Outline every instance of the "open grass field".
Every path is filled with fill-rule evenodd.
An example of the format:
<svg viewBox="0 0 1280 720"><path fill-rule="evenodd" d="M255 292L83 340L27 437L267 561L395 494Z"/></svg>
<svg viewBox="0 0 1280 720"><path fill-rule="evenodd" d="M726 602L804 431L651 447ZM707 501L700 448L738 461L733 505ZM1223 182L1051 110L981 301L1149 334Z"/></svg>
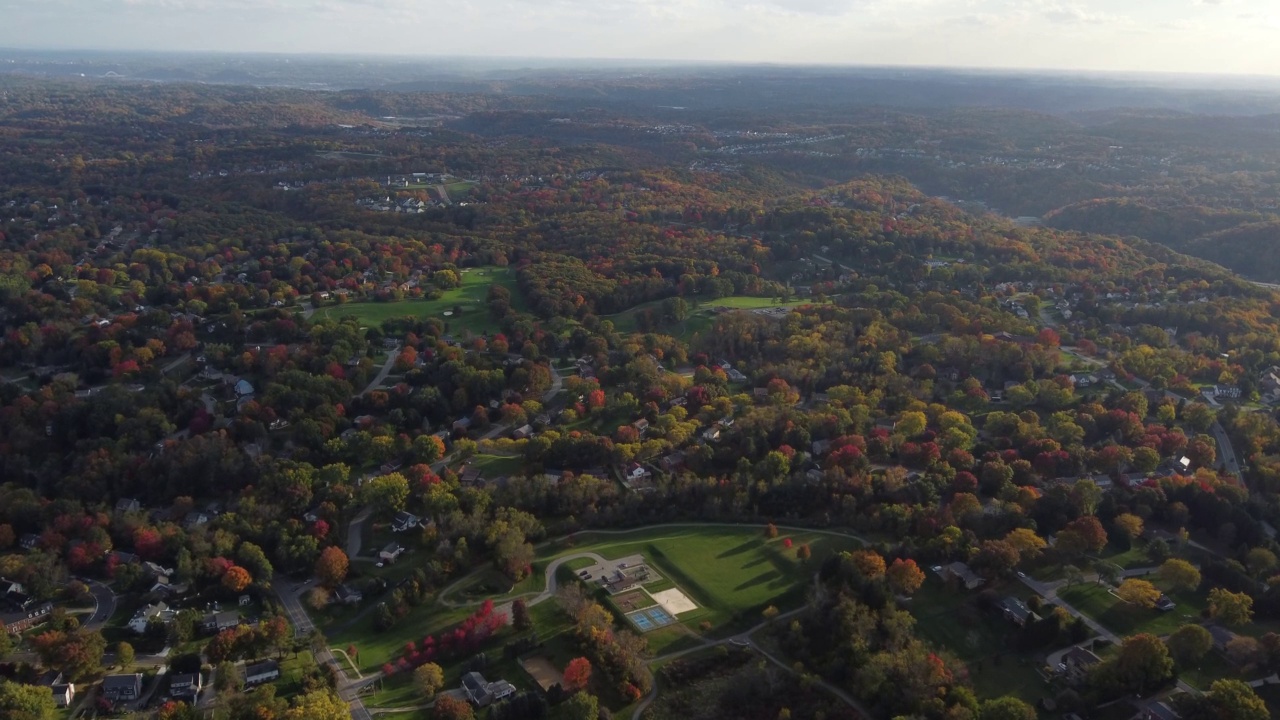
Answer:
<svg viewBox="0 0 1280 720"><path fill-rule="evenodd" d="M642 554L671 582L652 585L651 590L658 591L667 587L680 587L700 608L678 619L686 625L711 621L714 634L722 628L756 624L764 607L775 605L784 610L802 600L809 579L823 560L832 553L859 548L861 544L856 538L810 532L783 533L775 540L766 539L761 528L671 526L623 534L582 533L576 536L573 548L553 548L551 557L587 551L596 552L608 558L618 558L637 553ZM795 548L804 543L811 545L812 557L802 564L795 556ZM783 545L788 536L794 547L788 550Z"/></svg>
<svg viewBox="0 0 1280 720"><path fill-rule="evenodd" d="M809 301L794 301L780 304L770 297L729 296L720 298L701 297L687 298L692 306L688 318L679 322L665 323L656 331L688 341L695 334L705 333L712 325L715 317L714 308L723 307L746 310L772 307L791 308L809 304ZM626 333L638 332L637 317L641 311L652 308L656 310L661 306L663 301L653 301L638 305L620 313L601 317L613 322L616 330Z"/></svg>
<svg viewBox="0 0 1280 720"><path fill-rule="evenodd" d="M972 595L951 590L938 578L930 574L925 583L912 599L909 608L916 620L918 635L936 646L950 651L967 665L978 697L984 699L1013 694L1033 704L1048 692L1048 687L1037 671L1037 663L1029 657L1013 652L1011 644L1017 629L995 613L984 613L971 606Z"/></svg>
<svg viewBox="0 0 1280 720"><path fill-rule="evenodd" d="M446 323L450 333L460 337L467 333L498 332L498 326L491 316L486 305L486 297L490 286L494 284L502 285L511 291L513 308L522 312L528 310L516 285L515 271L509 268L489 266L477 268L464 268L461 274L461 287L446 292L437 300L413 299L396 302L353 302L338 306L329 306L318 309L315 314L316 319L353 316L366 325L376 326L389 319L408 316L419 317L435 317ZM462 313L447 317L442 313L453 312L455 306L461 306Z"/></svg>
<svg viewBox="0 0 1280 720"><path fill-rule="evenodd" d="M1161 635L1170 633L1184 624L1198 622L1206 601L1205 595L1198 593L1169 593L1169 597L1178 605L1168 613L1153 609L1146 609L1128 604L1108 592L1106 587L1093 584L1083 584L1058 591L1059 596L1078 610L1120 635L1128 635L1145 632Z"/></svg>

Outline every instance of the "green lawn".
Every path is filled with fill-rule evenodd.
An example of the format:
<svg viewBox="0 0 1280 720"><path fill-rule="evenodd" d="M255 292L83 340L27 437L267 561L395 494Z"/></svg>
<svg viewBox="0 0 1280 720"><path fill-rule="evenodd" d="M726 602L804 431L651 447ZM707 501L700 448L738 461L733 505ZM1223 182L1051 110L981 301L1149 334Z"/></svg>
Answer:
<svg viewBox="0 0 1280 720"><path fill-rule="evenodd" d="M688 317L684 320L677 322L663 322L656 331L688 341L695 333L704 333L712 326L715 315L713 307L727 307L737 309L752 309L772 307L792 308L811 303L807 300L778 303L774 298L766 297L738 296L730 296L720 298L700 297L686 298L691 307ZM637 305L622 312L600 317L613 322L616 330L623 333L638 332L637 315L645 309L659 309L664 301L652 301Z"/></svg>
<svg viewBox="0 0 1280 720"><path fill-rule="evenodd" d="M499 327L490 315L486 302L489 287L494 284L502 285L511 291L513 309L523 312L528 310L516 283L515 271L510 268L489 266L478 268L464 268L461 272L461 287L446 292L437 300L413 299L396 302L353 302L338 306L328 306L318 309L313 319L355 316L359 321L368 325L378 325L389 319L407 316L422 317L428 316L435 317L445 322L450 333L460 337L465 331L474 334L499 331ZM462 314L445 317L443 312L453 312L455 306L461 306Z"/></svg>
<svg viewBox="0 0 1280 720"><path fill-rule="evenodd" d="M1059 591L1059 596L1075 608L1120 635L1128 635L1145 632L1161 635L1169 634L1184 624L1199 622L1201 610L1205 607L1205 595L1197 593L1169 593L1169 597L1178 605L1173 610L1166 612L1127 604L1108 592L1106 587L1094 584L1083 584Z"/></svg>
<svg viewBox="0 0 1280 720"><path fill-rule="evenodd" d="M506 456L483 454L477 454L470 459L470 466L479 470L486 479L491 479L503 476L517 476L521 474L523 469L523 459L518 456Z"/></svg>
<svg viewBox="0 0 1280 720"><path fill-rule="evenodd" d="M917 634L934 645L948 650L967 665L978 696L984 699L1013 694L1033 704L1046 694L1047 686L1037 671L1037 662L1013 651L1010 644L1016 633L1016 628L994 612L980 612L972 603L974 594L953 591L934 575L929 575L924 585L911 600L909 608L917 622ZM1016 590L1024 586L1007 588L1013 594L1021 596Z"/></svg>
<svg viewBox="0 0 1280 720"><path fill-rule="evenodd" d="M591 550L611 559L642 553L669 580L700 606L698 610L682 616L680 621L694 626L708 619L717 630L726 625L749 626L759 622L761 611L771 604L784 610L802 601L807 581L825 558L833 553L857 548L862 544L855 538L809 532L781 533L777 539L767 541L760 528L670 526L621 535L605 535L587 532L576 535L573 548L552 548L550 558ZM794 548L804 543L811 545L812 557L806 564L796 560ZM784 549L784 540L789 536L793 542L793 549Z"/></svg>

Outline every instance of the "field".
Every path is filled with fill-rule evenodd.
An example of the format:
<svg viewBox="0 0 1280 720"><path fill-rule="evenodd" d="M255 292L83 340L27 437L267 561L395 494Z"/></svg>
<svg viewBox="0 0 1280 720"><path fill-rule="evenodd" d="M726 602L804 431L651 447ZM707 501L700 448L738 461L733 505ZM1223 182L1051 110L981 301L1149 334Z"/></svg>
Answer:
<svg viewBox="0 0 1280 720"><path fill-rule="evenodd" d="M1107 587L1091 584L1083 584L1058 591L1059 596L1079 611L1089 616L1117 634L1124 635L1146 632L1161 635L1169 634L1183 624L1199 622L1200 612L1205 606L1205 595L1196 593L1169 593L1169 597L1178 605L1168 613L1153 609L1149 610L1128 604L1107 592Z"/></svg>
<svg viewBox="0 0 1280 720"><path fill-rule="evenodd" d="M978 697L984 699L1013 694L1033 704L1047 693L1048 688L1037 671L1037 665L1033 660L1010 649L1016 629L997 614L981 612L971 605L972 595L951 591L937 577L930 575L924 585L911 600L910 609L917 622L917 633L924 639L939 647L950 651L967 665Z"/></svg>
<svg viewBox="0 0 1280 720"><path fill-rule="evenodd" d="M772 604L784 610L802 600L810 576L829 554L861 547L861 543L852 537L811 532L783 533L775 540L766 540L761 529L749 527L715 527L670 526L616 535L582 533L575 537L574 547L555 549L553 557L587 551L596 552L607 558L617 558L639 553L666 575L665 580L645 586L651 593L677 586L699 606L698 610L681 616L680 622L691 627L710 620L715 635L723 629L754 625L759 622L761 610ZM795 550L784 548L784 538L790 537L794 548L805 542L811 546L812 558L803 564L795 556Z"/></svg>
<svg viewBox="0 0 1280 720"><path fill-rule="evenodd" d="M522 312L527 309L516 285L515 272L509 268L484 267L464 269L461 275L461 287L446 292L437 300L413 299L396 302L353 302L338 306L326 306L317 310L315 318L336 318L351 316L368 325L376 326L389 319L408 316L419 317L435 317L445 322L448 332L460 336L465 332L476 334L500 330L487 309L486 296L490 285L499 284L511 291L513 308ZM462 314L447 317L442 313L453 312L455 306L461 306Z"/></svg>
<svg viewBox="0 0 1280 720"><path fill-rule="evenodd" d="M663 324L658 328L658 332L672 335L687 341L696 333L704 333L712 326L715 315L713 307L726 307L746 310L772 307L791 308L798 307L810 303L806 301L794 301L786 303L779 303L772 297L728 296L720 298L698 297L687 299L691 307L687 318L683 321ZM615 327L619 332L630 333L638 331L637 316L641 311L651 308L659 311L663 301L653 301L641 304L619 313L601 317L613 322Z"/></svg>

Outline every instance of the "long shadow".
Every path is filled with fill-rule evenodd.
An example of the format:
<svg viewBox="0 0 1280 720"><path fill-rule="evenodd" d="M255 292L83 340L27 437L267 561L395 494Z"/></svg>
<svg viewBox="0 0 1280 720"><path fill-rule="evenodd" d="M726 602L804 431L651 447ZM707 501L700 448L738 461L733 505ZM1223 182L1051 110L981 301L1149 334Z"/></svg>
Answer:
<svg viewBox="0 0 1280 720"><path fill-rule="evenodd" d="M756 539L749 540L716 556L718 560L747 552L761 545L764 541L756 537Z"/></svg>
<svg viewBox="0 0 1280 720"><path fill-rule="evenodd" d="M755 586L764 584L777 579L781 577L781 573L776 570L760 574L736 587L735 590L741 591Z"/></svg>

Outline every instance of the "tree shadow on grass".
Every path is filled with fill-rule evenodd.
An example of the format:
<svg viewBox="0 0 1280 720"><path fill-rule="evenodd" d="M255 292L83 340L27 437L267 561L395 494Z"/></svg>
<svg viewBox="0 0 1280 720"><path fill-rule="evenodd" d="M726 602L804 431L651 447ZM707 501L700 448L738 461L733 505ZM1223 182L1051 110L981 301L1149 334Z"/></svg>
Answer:
<svg viewBox="0 0 1280 720"><path fill-rule="evenodd" d="M721 559L748 552L753 549L760 546L764 541L759 538L755 538L747 541L735 547L718 554L716 558Z"/></svg>
<svg viewBox="0 0 1280 720"><path fill-rule="evenodd" d="M782 577L782 575L778 570L773 570L756 576L737 586L735 590L739 591L774 581Z"/></svg>

